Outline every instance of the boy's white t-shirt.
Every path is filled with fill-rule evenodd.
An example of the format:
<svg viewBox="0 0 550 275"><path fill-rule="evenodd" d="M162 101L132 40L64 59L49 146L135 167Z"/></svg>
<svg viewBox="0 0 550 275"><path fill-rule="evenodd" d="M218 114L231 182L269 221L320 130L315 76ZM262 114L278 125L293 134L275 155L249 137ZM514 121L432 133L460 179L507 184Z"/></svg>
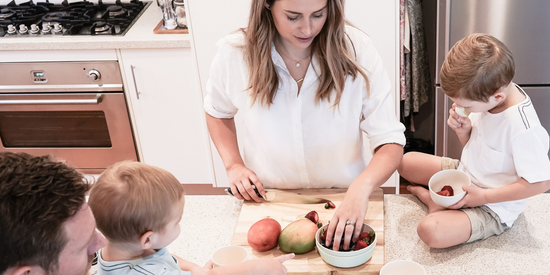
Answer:
<svg viewBox="0 0 550 275"><path fill-rule="evenodd" d="M176 258L172 256L166 248L163 248L153 254L139 259L124 261L104 261L101 256L101 249L98 253L98 275L141 275L145 274L166 275L190 275L191 271L182 271Z"/></svg>
<svg viewBox="0 0 550 275"><path fill-rule="evenodd" d="M498 188L512 183L522 178L531 183L550 180L550 161L548 157L549 145L549 136L547 132L542 126L530 99L526 93L518 86L517 87L525 94L526 99L500 113L492 114L488 112L478 113L472 113L469 117L472 123L472 131L469 139L463 150L458 170L465 172L470 176L472 183L481 188ZM511 226L525 207L526 199L522 200L485 204L495 212L506 225Z"/></svg>

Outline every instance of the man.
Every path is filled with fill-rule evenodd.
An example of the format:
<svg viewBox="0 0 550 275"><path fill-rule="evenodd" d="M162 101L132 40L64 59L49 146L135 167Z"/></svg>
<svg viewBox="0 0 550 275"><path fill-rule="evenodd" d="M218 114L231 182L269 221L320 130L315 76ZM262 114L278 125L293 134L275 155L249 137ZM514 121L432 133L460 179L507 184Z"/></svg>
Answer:
<svg viewBox="0 0 550 275"><path fill-rule="evenodd" d="M62 163L53 161L49 156L37 157L22 153L0 152L0 274L6 275L33 274L87 274L96 251L105 245L105 239L96 231L95 220L85 198L89 186L80 173Z"/></svg>

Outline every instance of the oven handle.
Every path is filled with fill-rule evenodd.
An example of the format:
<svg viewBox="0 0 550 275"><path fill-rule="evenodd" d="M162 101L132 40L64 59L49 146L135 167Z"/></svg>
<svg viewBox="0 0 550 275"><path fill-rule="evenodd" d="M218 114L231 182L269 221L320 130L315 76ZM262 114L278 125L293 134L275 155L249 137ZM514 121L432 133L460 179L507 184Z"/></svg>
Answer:
<svg viewBox="0 0 550 275"><path fill-rule="evenodd" d="M0 100L0 104L97 104L101 103L103 98L103 94L97 94L95 98L93 99L62 99L40 100L30 99L28 100Z"/></svg>

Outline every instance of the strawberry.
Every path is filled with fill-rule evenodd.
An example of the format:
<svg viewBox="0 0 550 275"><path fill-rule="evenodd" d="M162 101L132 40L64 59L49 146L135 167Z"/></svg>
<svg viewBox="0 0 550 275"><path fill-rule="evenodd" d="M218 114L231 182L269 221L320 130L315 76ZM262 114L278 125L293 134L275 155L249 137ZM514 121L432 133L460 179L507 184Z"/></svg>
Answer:
<svg viewBox="0 0 550 275"><path fill-rule="evenodd" d="M313 223L317 224L319 220L319 217L317 212L315 211L310 211L309 213L305 215L305 218L307 218L313 222Z"/></svg>
<svg viewBox="0 0 550 275"><path fill-rule="evenodd" d="M443 190L439 192L437 192L438 195L445 196L450 196L450 192L447 190Z"/></svg>
<svg viewBox="0 0 550 275"><path fill-rule="evenodd" d="M441 191L446 190L448 191L450 195L448 196L454 196L454 191L452 187L448 185L445 186L441 189L443 190Z"/></svg>
<svg viewBox="0 0 550 275"><path fill-rule="evenodd" d="M361 239L362 240L359 240L356 244L354 251L356 251L367 247L368 245L366 241Z"/></svg>
<svg viewBox="0 0 550 275"><path fill-rule="evenodd" d="M323 242L323 244L326 239L327 230L326 228L322 231L321 238L321 239Z"/></svg>
<svg viewBox="0 0 550 275"><path fill-rule="evenodd" d="M361 234L359 238L359 240L364 240L366 237L367 239L366 241L370 240L370 236L368 232L364 232L362 233Z"/></svg>
<svg viewBox="0 0 550 275"><path fill-rule="evenodd" d="M370 235L369 232L363 232L363 234L362 232L360 236L359 234L359 240L363 240L368 243L369 243L370 239Z"/></svg>
<svg viewBox="0 0 550 275"><path fill-rule="evenodd" d="M334 208L335 208L335 204L332 202L327 202L325 205L325 209Z"/></svg>

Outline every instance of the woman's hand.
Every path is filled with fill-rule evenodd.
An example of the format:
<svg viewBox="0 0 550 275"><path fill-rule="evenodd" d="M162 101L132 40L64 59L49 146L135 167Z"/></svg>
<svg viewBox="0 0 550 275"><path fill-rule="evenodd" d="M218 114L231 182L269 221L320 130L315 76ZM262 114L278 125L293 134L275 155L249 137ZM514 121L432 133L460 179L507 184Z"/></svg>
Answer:
<svg viewBox="0 0 550 275"><path fill-rule="evenodd" d="M265 191L262 183L258 178L254 172L242 164L234 164L231 168L227 170L231 190L234 196L239 199L249 200L253 200L259 203L261 200L256 193L252 187L252 184L256 186L256 188L261 195L265 197Z"/></svg>
<svg viewBox="0 0 550 275"><path fill-rule="evenodd" d="M348 190L341 204L337 207L328 227L327 232L327 237L325 245L330 246L333 236L335 236L334 240L333 249L334 251L338 251L341 243L341 236L344 235L344 240L343 249L345 250L349 249L351 241L356 242L361 232L364 219L368 206L369 194L363 187L366 185L354 185L352 184ZM349 221L354 224L345 224Z"/></svg>
<svg viewBox="0 0 550 275"><path fill-rule="evenodd" d="M467 186L462 186L463 190L467 192L464 198L455 204L448 207L450 209L454 209L454 210L462 208L473 207L480 206L488 203L487 196L487 191L490 189L485 189L478 187L474 185Z"/></svg>

